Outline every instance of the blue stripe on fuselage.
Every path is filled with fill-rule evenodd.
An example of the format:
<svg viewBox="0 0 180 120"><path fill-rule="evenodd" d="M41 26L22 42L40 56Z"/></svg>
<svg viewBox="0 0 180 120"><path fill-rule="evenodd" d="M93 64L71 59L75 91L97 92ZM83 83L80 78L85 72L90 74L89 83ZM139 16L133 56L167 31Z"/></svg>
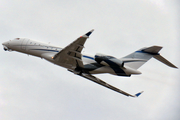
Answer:
<svg viewBox="0 0 180 120"><path fill-rule="evenodd" d="M89 56L83 55L83 57L88 58L94 60L94 58Z"/></svg>
<svg viewBox="0 0 180 120"><path fill-rule="evenodd" d="M60 51L55 50L43 49L29 49L32 50L36 50L45 51L58 52Z"/></svg>

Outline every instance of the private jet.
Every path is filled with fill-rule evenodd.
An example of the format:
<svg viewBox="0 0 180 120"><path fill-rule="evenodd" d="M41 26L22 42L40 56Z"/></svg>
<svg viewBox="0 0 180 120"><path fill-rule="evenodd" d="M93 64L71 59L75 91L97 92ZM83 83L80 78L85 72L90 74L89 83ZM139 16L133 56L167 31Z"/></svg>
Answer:
<svg viewBox="0 0 180 120"><path fill-rule="evenodd" d="M3 46L5 51L15 51L42 58L52 63L60 66L65 68L69 71L75 74L90 80L98 84L108 88L124 95L132 97L138 97L143 91L138 93L134 95L132 95L117 88L113 86L94 76L92 75L95 74L108 73L113 75L130 77L132 75L142 74L141 73L138 69L145 63L153 57L154 58L170 67L177 68L177 67L160 55L159 52L162 48L161 46L157 46L145 47L138 50L126 56L121 58L117 58L110 55L108 55L97 53L96 55L92 56L86 54L82 54L82 50L86 41L94 30L92 30L81 36L71 43L64 48L59 47L29 39L25 38L16 38L12 40L2 43Z"/></svg>

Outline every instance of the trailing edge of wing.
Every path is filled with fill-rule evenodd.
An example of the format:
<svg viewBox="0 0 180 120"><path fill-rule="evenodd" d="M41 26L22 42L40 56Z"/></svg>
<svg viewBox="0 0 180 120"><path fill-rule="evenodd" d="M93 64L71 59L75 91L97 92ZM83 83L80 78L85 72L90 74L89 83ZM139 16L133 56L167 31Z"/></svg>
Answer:
<svg viewBox="0 0 180 120"><path fill-rule="evenodd" d="M134 97L138 97L140 95L142 95L140 94L144 91L138 93L134 95L132 95L121 90L107 83L96 77L91 75L91 74L90 74L83 73L79 75L90 80L96 83L108 88L122 94L127 96Z"/></svg>

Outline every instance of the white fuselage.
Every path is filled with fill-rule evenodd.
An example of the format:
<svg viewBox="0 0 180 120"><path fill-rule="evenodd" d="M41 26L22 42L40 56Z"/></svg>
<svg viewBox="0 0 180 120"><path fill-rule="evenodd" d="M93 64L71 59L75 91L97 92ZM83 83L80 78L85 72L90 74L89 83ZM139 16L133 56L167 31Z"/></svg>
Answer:
<svg viewBox="0 0 180 120"><path fill-rule="evenodd" d="M16 51L30 55L36 56L48 60L48 61L58 65L64 67L68 69L72 69L69 66L62 64L57 63L53 58L55 54L56 54L63 49L60 47L55 46L48 44L39 42L25 38L16 38L13 40L11 40L7 42L4 42L3 45L5 50L14 51ZM89 71L89 73L94 74L104 73L108 73L112 74L117 75L113 69L111 67L107 66L102 66L95 69ZM86 65L94 63L98 63L95 60L94 56L90 56L90 55L83 54L82 57L83 64ZM136 74L140 74L140 72L136 70L129 68L125 67L127 68L122 68L126 75Z"/></svg>

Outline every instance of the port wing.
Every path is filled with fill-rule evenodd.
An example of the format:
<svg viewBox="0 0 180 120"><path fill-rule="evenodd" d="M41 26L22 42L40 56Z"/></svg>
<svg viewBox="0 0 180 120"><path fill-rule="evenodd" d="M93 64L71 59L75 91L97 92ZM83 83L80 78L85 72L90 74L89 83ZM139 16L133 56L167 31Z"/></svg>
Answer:
<svg viewBox="0 0 180 120"><path fill-rule="evenodd" d="M90 74L84 73L83 73L79 75L94 82L98 84L108 88L112 90L122 94L126 96L134 97L138 97L143 91L138 93L134 95L132 95L117 88L109 84L94 76Z"/></svg>

